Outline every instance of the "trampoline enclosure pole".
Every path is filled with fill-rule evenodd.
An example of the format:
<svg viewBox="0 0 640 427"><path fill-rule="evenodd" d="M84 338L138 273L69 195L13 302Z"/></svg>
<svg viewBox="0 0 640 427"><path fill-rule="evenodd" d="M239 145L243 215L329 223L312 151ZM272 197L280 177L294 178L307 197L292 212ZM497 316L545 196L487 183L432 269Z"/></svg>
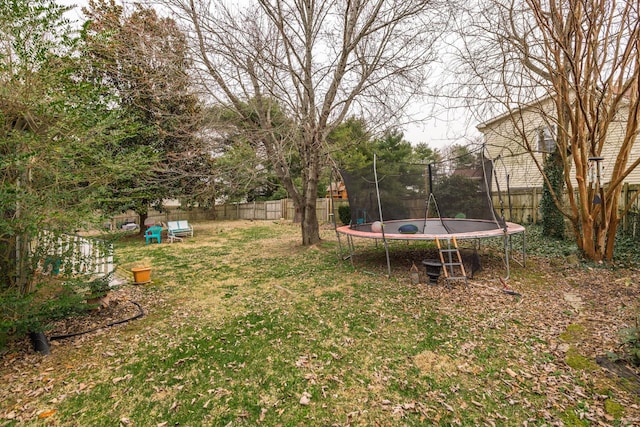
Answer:
<svg viewBox="0 0 640 427"><path fill-rule="evenodd" d="M387 241L385 237L384 224L381 205L379 187L379 183L377 173L377 155L374 153L373 165L374 169L374 178L375 182L377 199L378 203L379 216L379 220L382 226L381 228L382 232L382 237L385 250L388 272L388 277L391 277L391 273L390 258L389 254Z"/></svg>

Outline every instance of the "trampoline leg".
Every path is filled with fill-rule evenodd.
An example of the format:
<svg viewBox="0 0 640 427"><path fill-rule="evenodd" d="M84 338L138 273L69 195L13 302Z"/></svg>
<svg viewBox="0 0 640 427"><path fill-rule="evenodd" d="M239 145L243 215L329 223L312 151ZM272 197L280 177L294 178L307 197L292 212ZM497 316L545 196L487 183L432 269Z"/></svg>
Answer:
<svg viewBox="0 0 640 427"><path fill-rule="evenodd" d="M513 258L513 262L514 261L519 265L524 268L526 268L526 250L525 235L526 234L522 233L522 247L521 251L522 255L522 262L515 258ZM513 240L514 236L509 236L509 250L512 255L514 252L513 244Z"/></svg>
<svg viewBox="0 0 640 427"><path fill-rule="evenodd" d="M526 267L526 234L524 231L522 234L522 249L523 263L523 267L527 268Z"/></svg>
<svg viewBox="0 0 640 427"><path fill-rule="evenodd" d="M348 235L350 236L347 236L347 242L349 250L349 255L347 256L351 263L352 267L354 267L353 258L354 250L354 246L352 236ZM342 258L345 259L347 258Z"/></svg>
<svg viewBox="0 0 640 427"><path fill-rule="evenodd" d="M510 276L510 271L509 256L510 236L508 236L505 232L504 240L503 238L505 260L506 272L507 274L504 280L509 280Z"/></svg>
<svg viewBox="0 0 640 427"><path fill-rule="evenodd" d="M341 234L336 231L336 236L338 241L339 251L339 255L342 260L346 259L344 255L343 254L343 247L340 235Z"/></svg>
<svg viewBox="0 0 640 427"><path fill-rule="evenodd" d="M384 245L386 256L387 265L388 273L388 278L391 278L391 268L389 251L388 244L386 239L384 239Z"/></svg>

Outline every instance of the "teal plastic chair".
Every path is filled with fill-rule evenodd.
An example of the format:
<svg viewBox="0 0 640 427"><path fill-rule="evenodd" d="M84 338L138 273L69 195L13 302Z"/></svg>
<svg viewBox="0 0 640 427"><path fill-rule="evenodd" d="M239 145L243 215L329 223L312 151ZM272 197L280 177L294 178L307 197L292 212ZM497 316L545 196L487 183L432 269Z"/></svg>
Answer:
<svg viewBox="0 0 640 427"><path fill-rule="evenodd" d="M157 243L161 243L161 239L162 227L160 226L152 226L146 230L145 235L146 244L148 244L154 240L152 239L157 239Z"/></svg>

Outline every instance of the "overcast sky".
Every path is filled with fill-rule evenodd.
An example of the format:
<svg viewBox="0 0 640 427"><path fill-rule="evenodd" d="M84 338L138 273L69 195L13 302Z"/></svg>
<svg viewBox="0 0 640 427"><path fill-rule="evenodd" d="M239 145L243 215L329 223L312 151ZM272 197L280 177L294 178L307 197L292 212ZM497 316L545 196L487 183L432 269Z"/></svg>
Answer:
<svg viewBox="0 0 640 427"><path fill-rule="evenodd" d="M451 108L447 109L440 108L435 117L418 124L407 125L402 128L405 139L413 144L422 143L427 143L429 147L441 149L453 144L465 144L481 134L475 128L477 123L469 121L468 115L464 109L455 109ZM57 3L76 7L69 15L69 18L80 23L84 18L80 9L88 4L88 0L57 0ZM432 110L432 106L416 104L412 109L417 112L417 116ZM121 0L116 1L121 4ZM438 74L437 70L434 74Z"/></svg>

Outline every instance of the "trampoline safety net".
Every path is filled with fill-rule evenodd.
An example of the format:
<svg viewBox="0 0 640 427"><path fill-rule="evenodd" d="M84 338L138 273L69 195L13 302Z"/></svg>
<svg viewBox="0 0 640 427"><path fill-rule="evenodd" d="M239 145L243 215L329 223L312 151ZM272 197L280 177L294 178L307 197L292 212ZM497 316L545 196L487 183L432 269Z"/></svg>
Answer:
<svg viewBox="0 0 640 427"><path fill-rule="evenodd" d="M375 171L372 165L356 169L340 171L347 191L351 216L351 228L364 228L373 222L410 219L439 218L447 223L446 228L452 233L471 231L456 228L468 226L468 221L447 221L447 219L476 219L488 221L483 227L501 228L503 223L498 219L491 200L491 187L493 168L491 160L481 157L472 164L461 166L451 162L441 162L433 164L386 163L376 162ZM380 219L380 209L383 215ZM378 204L378 193L380 208Z"/></svg>

